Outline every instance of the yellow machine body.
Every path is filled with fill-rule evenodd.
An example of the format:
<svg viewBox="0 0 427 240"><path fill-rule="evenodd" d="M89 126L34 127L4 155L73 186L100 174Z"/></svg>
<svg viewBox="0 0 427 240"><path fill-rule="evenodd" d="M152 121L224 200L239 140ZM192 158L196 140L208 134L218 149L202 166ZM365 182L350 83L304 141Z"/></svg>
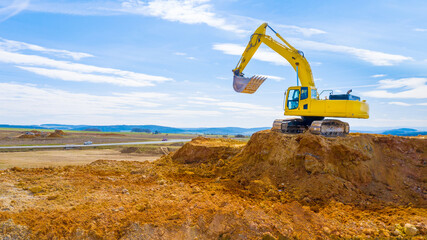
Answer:
<svg viewBox="0 0 427 240"><path fill-rule="evenodd" d="M292 116L317 117L319 116L324 117L356 118L361 118L365 119L369 118L369 106L365 100L360 101L356 100L349 100L339 99L335 100L325 99L319 99L316 88L312 87L293 86L288 88L286 96L285 107L285 115Z"/></svg>

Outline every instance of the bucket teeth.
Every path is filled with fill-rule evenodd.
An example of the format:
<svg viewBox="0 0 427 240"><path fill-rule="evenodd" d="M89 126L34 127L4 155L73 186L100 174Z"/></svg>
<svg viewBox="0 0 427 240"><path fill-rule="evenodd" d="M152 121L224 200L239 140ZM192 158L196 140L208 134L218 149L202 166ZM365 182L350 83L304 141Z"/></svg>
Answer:
<svg viewBox="0 0 427 240"><path fill-rule="evenodd" d="M252 76L251 78L247 78L238 76L234 76L233 85L234 88L236 92L252 94L252 93L256 92L259 87L267 78L268 77L256 76Z"/></svg>

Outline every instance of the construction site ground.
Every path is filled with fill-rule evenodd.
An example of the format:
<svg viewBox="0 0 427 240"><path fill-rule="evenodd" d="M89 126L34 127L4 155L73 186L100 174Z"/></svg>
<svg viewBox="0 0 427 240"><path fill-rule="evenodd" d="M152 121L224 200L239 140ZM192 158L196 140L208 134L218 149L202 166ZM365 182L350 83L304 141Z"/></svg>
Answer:
<svg viewBox="0 0 427 240"><path fill-rule="evenodd" d="M113 157L106 157L83 165L31 168L16 166L0 171L0 239L271 239L427 239L427 140L423 137L412 138L366 134L352 134L346 137L328 138L309 134L287 135L266 130L254 134L248 142L242 142L237 140L199 137L154 161L122 161L121 155L143 155L143 149L125 147Z"/></svg>

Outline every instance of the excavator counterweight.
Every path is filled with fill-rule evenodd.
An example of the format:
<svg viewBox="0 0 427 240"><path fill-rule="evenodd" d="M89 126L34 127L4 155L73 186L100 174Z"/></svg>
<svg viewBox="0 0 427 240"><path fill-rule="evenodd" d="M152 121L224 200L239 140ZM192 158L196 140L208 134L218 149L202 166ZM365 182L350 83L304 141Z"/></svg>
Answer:
<svg viewBox="0 0 427 240"><path fill-rule="evenodd" d="M293 116L301 116L301 118L293 119L278 119L274 121L272 130L284 133L302 133L308 131L313 134L328 136L344 136L349 133L349 124L340 120L332 119L323 119L327 117L355 118L369 118L369 105L358 97L350 94L351 90L344 94L335 95L332 93L324 99L320 98L315 85L312 73L311 68L302 51L296 49L266 23L262 23L252 35L246 48L235 69L232 70L234 74L233 81L233 87L236 92L254 94L267 77L254 76L250 78L244 78L243 71L259 47L262 42L287 60L297 73L297 81L301 82L301 86L293 86L289 87L286 93L285 110L284 115ZM282 42L282 43L265 34L268 26Z"/></svg>

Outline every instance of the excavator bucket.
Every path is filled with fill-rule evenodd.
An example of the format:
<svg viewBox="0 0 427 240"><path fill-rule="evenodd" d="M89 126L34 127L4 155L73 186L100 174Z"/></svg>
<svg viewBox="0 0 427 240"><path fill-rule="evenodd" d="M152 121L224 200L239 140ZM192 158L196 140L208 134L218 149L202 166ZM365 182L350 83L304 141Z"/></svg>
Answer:
<svg viewBox="0 0 427 240"><path fill-rule="evenodd" d="M247 78L239 76L234 75L233 83L233 87L236 92L252 94L252 93L256 92L259 87L267 78L268 77L254 76L250 77L252 78Z"/></svg>

